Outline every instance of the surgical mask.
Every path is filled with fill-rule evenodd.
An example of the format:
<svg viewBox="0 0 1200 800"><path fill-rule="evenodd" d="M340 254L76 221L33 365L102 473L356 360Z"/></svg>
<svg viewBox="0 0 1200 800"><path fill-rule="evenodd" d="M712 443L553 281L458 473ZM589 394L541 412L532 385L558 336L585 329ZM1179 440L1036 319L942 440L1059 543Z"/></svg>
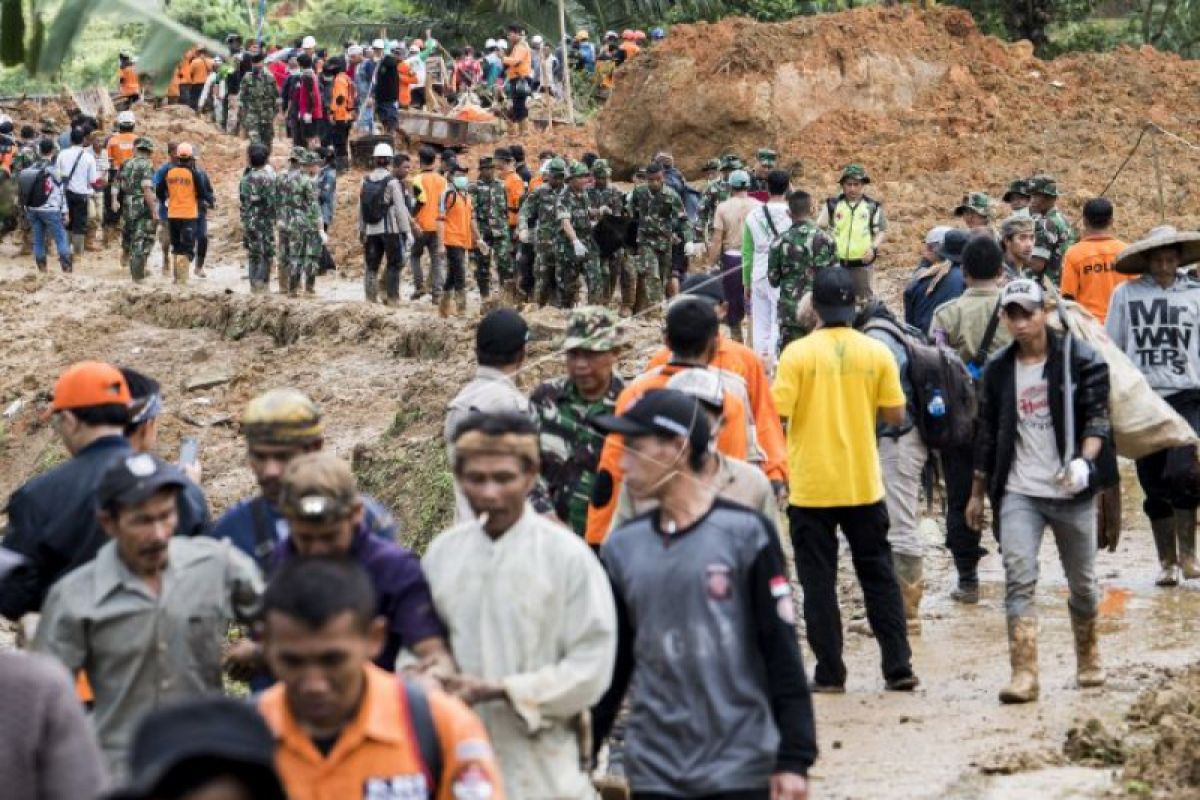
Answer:
<svg viewBox="0 0 1200 800"><path fill-rule="evenodd" d="M460 190L467 190L469 181L467 177L462 175L453 177L453 185Z"/></svg>

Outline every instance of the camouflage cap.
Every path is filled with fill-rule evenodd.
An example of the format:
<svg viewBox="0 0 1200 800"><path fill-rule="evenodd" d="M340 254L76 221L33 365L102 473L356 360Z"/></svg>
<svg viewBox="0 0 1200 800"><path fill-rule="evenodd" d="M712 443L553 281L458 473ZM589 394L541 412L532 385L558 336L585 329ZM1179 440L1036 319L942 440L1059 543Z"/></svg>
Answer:
<svg viewBox="0 0 1200 800"><path fill-rule="evenodd" d="M289 160L303 164L308 152L309 152L307 148L300 146L294 146L289 155Z"/></svg>
<svg viewBox="0 0 1200 800"><path fill-rule="evenodd" d="M42 134L56 134L58 131L57 123L51 118L42 118L40 122L40 129Z"/></svg>
<svg viewBox="0 0 1200 800"><path fill-rule="evenodd" d="M310 149L301 156L299 163L303 165L323 164L324 160L320 154Z"/></svg>
<svg viewBox="0 0 1200 800"><path fill-rule="evenodd" d="M1001 223L1000 232L1001 240L1006 240L1019 233L1035 233L1035 223L1033 217L1026 213L1017 213L1008 217Z"/></svg>
<svg viewBox="0 0 1200 800"><path fill-rule="evenodd" d="M994 208L994 202L986 193L980 192L970 192L964 196L954 211L954 216L962 216L969 212L974 212L987 218L991 218Z"/></svg>
<svg viewBox="0 0 1200 800"><path fill-rule="evenodd" d="M567 173L568 168L566 163L563 159L555 157L550 160L547 167L547 170L550 175L565 176Z"/></svg>
<svg viewBox="0 0 1200 800"><path fill-rule="evenodd" d="M1059 197L1056 181L1051 176L1045 175L1039 175L1028 179L1028 183L1029 193L1055 197Z"/></svg>
<svg viewBox="0 0 1200 800"><path fill-rule="evenodd" d="M1012 181L1002 198L1005 203L1011 202L1013 198L1018 196L1027 198L1030 196L1029 179L1022 178Z"/></svg>
<svg viewBox="0 0 1200 800"><path fill-rule="evenodd" d="M742 168L740 157L734 154L726 154L719 159L720 169L726 171Z"/></svg>
<svg viewBox="0 0 1200 800"><path fill-rule="evenodd" d="M717 158L712 158L704 162L702 166L702 171L713 171L721 169L721 160Z"/></svg>
<svg viewBox="0 0 1200 800"><path fill-rule="evenodd" d="M612 174L612 170L607 160L603 159L597 159L592 166L592 174L596 177L610 177Z"/></svg>
<svg viewBox="0 0 1200 800"><path fill-rule="evenodd" d="M765 148L758 150L756 154L757 160L767 166L774 166L778 158L777 152L771 149Z"/></svg>
<svg viewBox="0 0 1200 800"><path fill-rule="evenodd" d="M251 400L244 413L241 422L241 429L248 441L286 445L302 445L315 443L323 439L323 428L320 408L306 395L294 389L284 388L269 391Z"/></svg>
<svg viewBox="0 0 1200 800"><path fill-rule="evenodd" d="M839 184L851 179L858 180L865 184L872 182L863 165L855 163L851 163L844 167L839 178Z"/></svg>
<svg viewBox="0 0 1200 800"><path fill-rule="evenodd" d="M135 150L144 151L153 151L155 146L153 142L149 137L140 136L135 139L134 145Z"/></svg>
<svg viewBox="0 0 1200 800"><path fill-rule="evenodd" d="M578 349L595 352L605 352L613 350L620 346L619 318L613 310L600 306L587 306L574 311L569 316L562 348L566 350Z"/></svg>
<svg viewBox="0 0 1200 800"><path fill-rule="evenodd" d="M571 163L568 169L568 176L571 178L588 177L592 174L586 163L576 161Z"/></svg>
<svg viewBox="0 0 1200 800"><path fill-rule="evenodd" d="M286 518L318 523L334 523L347 519L353 514L359 501L357 487L350 465L344 460L329 452L315 452L298 456L290 461L282 476L279 503L280 510Z"/></svg>

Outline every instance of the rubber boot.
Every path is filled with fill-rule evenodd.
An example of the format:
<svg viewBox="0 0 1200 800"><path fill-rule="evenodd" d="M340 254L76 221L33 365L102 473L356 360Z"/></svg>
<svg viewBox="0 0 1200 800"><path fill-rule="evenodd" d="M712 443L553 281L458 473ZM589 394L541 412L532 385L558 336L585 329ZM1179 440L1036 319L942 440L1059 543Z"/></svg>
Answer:
<svg viewBox="0 0 1200 800"><path fill-rule="evenodd" d="M378 299L378 281L373 275L367 275L364 281L365 298L368 303L375 303Z"/></svg>
<svg viewBox="0 0 1200 800"><path fill-rule="evenodd" d="M1069 609L1074 636L1077 665L1077 682L1080 687L1085 688L1103 686L1106 680L1106 675L1101 665L1098 647L1097 616L1086 618L1078 614L1074 609Z"/></svg>
<svg viewBox="0 0 1200 800"><path fill-rule="evenodd" d="M176 254L173 261L174 283L178 285L185 285L188 283L190 268L190 260L187 255Z"/></svg>
<svg viewBox="0 0 1200 800"><path fill-rule="evenodd" d="M1156 520L1151 520L1151 526L1156 550L1161 568L1155 582L1157 586L1164 587L1176 586L1179 581L1179 575L1175 521L1173 516Z"/></svg>
<svg viewBox="0 0 1200 800"><path fill-rule="evenodd" d="M82 258L85 251L86 234L76 234L71 236L71 245L73 257L73 266L78 266Z"/></svg>
<svg viewBox="0 0 1200 800"><path fill-rule="evenodd" d="M141 283L145 278L145 256L137 255L129 257L128 264L132 278L135 283Z"/></svg>
<svg viewBox="0 0 1200 800"><path fill-rule="evenodd" d="M438 305L438 315L442 318L447 318L453 315L451 308L454 302L453 297L450 293L445 293L439 298Z"/></svg>
<svg viewBox="0 0 1200 800"><path fill-rule="evenodd" d="M910 636L921 635L920 605L923 594L923 561L921 557L901 554L893 552L893 562L903 601L907 630Z"/></svg>
<svg viewBox="0 0 1200 800"><path fill-rule="evenodd" d="M454 297L453 314L456 316L465 316L467 309L467 299L465 290L455 290Z"/></svg>
<svg viewBox="0 0 1200 800"><path fill-rule="evenodd" d="M46 259L38 259L34 261L38 271L43 273L47 272L47 263Z"/></svg>
<svg viewBox="0 0 1200 800"><path fill-rule="evenodd" d="M308 295L316 295L315 286L316 275L306 275L305 280L305 293Z"/></svg>
<svg viewBox="0 0 1200 800"><path fill-rule="evenodd" d="M999 698L1003 704L1016 704L1036 701L1039 695L1038 678L1037 617L1008 617L1008 635L1012 676L1009 684L1000 691Z"/></svg>
<svg viewBox="0 0 1200 800"><path fill-rule="evenodd" d="M1176 509L1173 516L1175 534L1178 548L1179 564L1182 571L1182 578L1190 580L1200 578L1200 564L1196 557L1196 511Z"/></svg>
<svg viewBox="0 0 1200 800"><path fill-rule="evenodd" d="M119 263L122 268L130 267L131 263L131 257L129 252L126 248L122 247L120 251Z"/></svg>

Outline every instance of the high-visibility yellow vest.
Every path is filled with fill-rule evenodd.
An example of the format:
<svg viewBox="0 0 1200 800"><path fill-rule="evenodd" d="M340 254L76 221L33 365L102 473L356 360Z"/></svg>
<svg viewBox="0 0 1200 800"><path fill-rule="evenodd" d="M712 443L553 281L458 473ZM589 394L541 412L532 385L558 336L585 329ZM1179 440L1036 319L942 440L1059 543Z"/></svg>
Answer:
<svg viewBox="0 0 1200 800"><path fill-rule="evenodd" d="M836 246L837 256L841 261L861 260L872 246L874 235L874 217L879 205L876 201L864 197L853 206L844 198L829 201L830 226L832 230Z"/></svg>

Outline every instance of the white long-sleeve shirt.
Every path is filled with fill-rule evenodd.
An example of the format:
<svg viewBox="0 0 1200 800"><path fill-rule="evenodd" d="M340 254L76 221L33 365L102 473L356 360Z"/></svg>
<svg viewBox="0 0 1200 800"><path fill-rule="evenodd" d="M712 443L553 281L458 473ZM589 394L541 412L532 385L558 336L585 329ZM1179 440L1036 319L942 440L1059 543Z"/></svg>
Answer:
<svg viewBox="0 0 1200 800"><path fill-rule="evenodd" d="M56 165L65 182L70 174L70 179L64 187L66 191L77 194L88 195L93 193L92 185L97 179L98 174L96 160L90 149L79 146L72 146L62 151L57 158Z"/></svg>

